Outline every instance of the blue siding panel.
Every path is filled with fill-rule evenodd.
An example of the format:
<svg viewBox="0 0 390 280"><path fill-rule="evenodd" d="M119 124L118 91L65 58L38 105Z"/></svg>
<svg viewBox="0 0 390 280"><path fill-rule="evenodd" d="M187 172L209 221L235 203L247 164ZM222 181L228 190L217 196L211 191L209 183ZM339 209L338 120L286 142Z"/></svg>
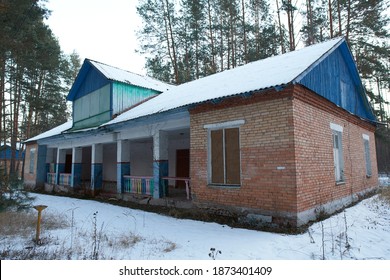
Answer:
<svg viewBox="0 0 390 280"><path fill-rule="evenodd" d="M66 100L73 101L88 94L89 93L94 91L106 85L110 82L105 76L94 67L91 64L88 60L85 60L71 89Z"/></svg>
<svg viewBox="0 0 390 280"><path fill-rule="evenodd" d="M372 112L357 72L353 60L348 60L349 55L345 53L348 49L345 50L346 46L342 45L330 54L317 65L302 77L297 82L312 90L335 104L356 115L369 120L375 121L375 118Z"/></svg>
<svg viewBox="0 0 390 280"><path fill-rule="evenodd" d="M1 146L0 149L0 159L6 159L10 160L12 157L12 151L11 147L7 145L8 146ZM19 159L19 150L16 150L15 153L15 159ZM24 151L22 154L22 158L24 158Z"/></svg>
<svg viewBox="0 0 390 280"><path fill-rule="evenodd" d="M86 75L86 76L83 82L80 86L74 100L75 100L88 94L96 90L97 90L106 85L109 84L110 81L107 79L98 71L94 68L92 66Z"/></svg>

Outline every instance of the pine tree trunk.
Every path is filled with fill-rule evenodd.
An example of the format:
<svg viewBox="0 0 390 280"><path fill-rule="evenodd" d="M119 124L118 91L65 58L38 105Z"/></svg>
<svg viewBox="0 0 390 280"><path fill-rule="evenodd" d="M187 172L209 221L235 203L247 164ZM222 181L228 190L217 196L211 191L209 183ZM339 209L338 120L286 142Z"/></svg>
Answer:
<svg viewBox="0 0 390 280"><path fill-rule="evenodd" d="M248 63L248 59L247 44L246 26L245 15L245 2L246 1L242 0L242 14L243 30L243 34L244 52L244 62L245 64Z"/></svg>
<svg viewBox="0 0 390 280"><path fill-rule="evenodd" d="M280 14L279 1L280 0L276 0L277 11L278 17L279 33L280 38L280 42L282 53L285 53L286 52L283 41L283 36L281 20Z"/></svg>
<svg viewBox="0 0 390 280"><path fill-rule="evenodd" d="M255 21L254 26L255 40L256 54L256 58L259 58L257 57L260 52L260 26L259 9L260 11L259 5L259 1L255 1L254 5ZM279 16L279 12L278 10L278 14Z"/></svg>
<svg viewBox="0 0 390 280"><path fill-rule="evenodd" d="M229 9L230 15L229 21L230 25L231 46L231 54L232 68L234 68L236 64L235 57L235 30L234 26L235 24L234 20L233 9L231 5L230 5Z"/></svg>
<svg viewBox="0 0 390 280"><path fill-rule="evenodd" d="M293 23L294 25L293 10L291 0L288 0L287 7L288 26L289 32L290 51L296 50L295 49L295 37Z"/></svg>
<svg viewBox="0 0 390 280"><path fill-rule="evenodd" d="M223 45L224 47L223 38L223 20L222 11L220 14L220 66L220 71L223 71L224 69L224 61L223 52L224 54Z"/></svg>
<svg viewBox="0 0 390 280"><path fill-rule="evenodd" d="M329 17L330 31L330 37L333 38L333 22L332 7L331 2L332 4L331 0L328 0Z"/></svg>
<svg viewBox="0 0 390 280"><path fill-rule="evenodd" d="M351 16L351 1L349 0L347 2L347 16L346 33L346 39L348 43L349 41L350 26Z"/></svg>
<svg viewBox="0 0 390 280"><path fill-rule="evenodd" d="M306 0L307 10L307 21L308 31L307 29L308 35L308 40L307 44L310 45L311 45L314 43L314 39L313 22L313 18L312 9L311 0Z"/></svg>
<svg viewBox="0 0 390 280"><path fill-rule="evenodd" d="M337 0L337 6L338 18L339 30L339 34L337 35L341 36L342 34L342 29L341 14L341 7L340 0Z"/></svg>
<svg viewBox="0 0 390 280"><path fill-rule="evenodd" d="M380 118L381 122L385 122L384 113L383 100L381 92L381 85L380 78L378 77L376 77L376 81L377 85L379 105L380 114Z"/></svg>
<svg viewBox="0 0 390 280"><path fill-rule="evenodd" d="M211 10L210 0L208 0L208 11L209 27L210 39L211 47L212 63L211 67L214 74L216 71L215 52L214 40L213 33L212 23Z"/></svg>
<svg viewBox="0 0 390 280"><path fill-rule="evenodd" d="M172 26L171 17L169 9L169 4L168 0L165 0L164 10L166 8L164 19L166 30L167 39L168 47L172 63L174 70L175 80L176 84L180 84L177 62L177 56L176 51L175 42L173 34L173 30ZM172 49L172 54L171 51L171 47Z"/></svg>

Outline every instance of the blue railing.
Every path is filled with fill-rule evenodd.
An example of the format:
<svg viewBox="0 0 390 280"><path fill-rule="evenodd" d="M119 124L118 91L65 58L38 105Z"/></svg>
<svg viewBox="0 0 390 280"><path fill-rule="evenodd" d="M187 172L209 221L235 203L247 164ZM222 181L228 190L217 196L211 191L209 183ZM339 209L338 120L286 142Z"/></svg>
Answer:
<svg viewBox="0 0 390 280"><path fill-rule="evenodd" d="M47 183L50 184L56 184L56 173L49 172L51 173L47 173Z"/></svg>
<svg viewBox="0 0 390 280"><path fill-rule="evenodd" d="M59 185L66 186L70 186L71 184L71 178L72 174L68 173L60 173L59 176Z"/></svg>

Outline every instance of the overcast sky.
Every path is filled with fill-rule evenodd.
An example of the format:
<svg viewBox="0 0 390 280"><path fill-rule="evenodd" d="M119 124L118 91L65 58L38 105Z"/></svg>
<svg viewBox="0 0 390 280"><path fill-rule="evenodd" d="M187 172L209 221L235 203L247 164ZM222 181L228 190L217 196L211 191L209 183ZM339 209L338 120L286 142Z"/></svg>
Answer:
<svg viewBox="0 0 390 280"><path fill-rule="evenodd" d="M141 28L141 21L136 12L136 6L139 0L47 0L46 7L53 12L47 22L50 27L59 41L62 49L65 53L69 54L74 50L79 54L82 60L88 58L140 74L146 74L144 67L145 62L144 57L140 54L134 51L139 48L135 32ZM383 92L385 99L390 100L389 92ZM389 110L389 105L387 105L387 110Z"/></svg>
<svg viewBox="0 0 390 280"><path fill-rule="evenodd" d="M145 74L144 65L144 59L140 54L134 53L138 46L135 32L141 27L141 21L136 12L137 0L49 0L45 6L52 11L47 23L58 39L62 49L65 53L69 54L74 50L79 54L82 60L88 58L137 73L141 74Z"/></svg>

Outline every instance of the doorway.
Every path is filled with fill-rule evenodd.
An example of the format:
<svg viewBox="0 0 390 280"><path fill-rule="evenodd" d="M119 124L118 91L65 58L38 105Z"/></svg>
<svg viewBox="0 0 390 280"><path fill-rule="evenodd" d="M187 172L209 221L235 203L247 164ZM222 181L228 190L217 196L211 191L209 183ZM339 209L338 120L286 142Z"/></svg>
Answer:
<svg viewBox="0 0 390 280"><path fill-rule="evenodd" d="M176 177L183 177L188 178L190 173L190 154L189 149L178 149L180 150L176 150ZM185 188L185 182L180 180L176 180L176 187L181 187Z"/></svg>

